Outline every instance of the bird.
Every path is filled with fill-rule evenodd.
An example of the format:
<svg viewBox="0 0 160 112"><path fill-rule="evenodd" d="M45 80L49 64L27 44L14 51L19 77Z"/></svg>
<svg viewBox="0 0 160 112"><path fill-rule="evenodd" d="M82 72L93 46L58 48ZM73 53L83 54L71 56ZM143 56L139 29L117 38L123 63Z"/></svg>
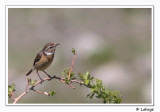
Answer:
<svg viewBox="0 0 160 112"><path fill-rule="evenodd" d="M45 69L47 69L50 65L52 62L54 58L56 47L60 44L58 43L59 44L51 43L47 43L44 47L36 56L34 61L33 66L30 71L26 74L26 76L30 75L32 71L33 72L35 69L36 71L36 72L41 81L43 81L43 80L40 76L38 72L39 71L43 71L50 79L51 77L46 71L45 73Z"/></svg>

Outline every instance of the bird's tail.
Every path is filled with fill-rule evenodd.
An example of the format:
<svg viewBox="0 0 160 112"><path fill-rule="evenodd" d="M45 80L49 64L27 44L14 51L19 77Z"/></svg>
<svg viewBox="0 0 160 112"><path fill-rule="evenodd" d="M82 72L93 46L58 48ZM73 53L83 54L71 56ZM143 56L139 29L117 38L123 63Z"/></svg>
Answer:
<svg viewBox="0 0 160 112"><path fill-rule="evenodd" d="M27 76L35 69L33 68L25 75Z"/></svg>

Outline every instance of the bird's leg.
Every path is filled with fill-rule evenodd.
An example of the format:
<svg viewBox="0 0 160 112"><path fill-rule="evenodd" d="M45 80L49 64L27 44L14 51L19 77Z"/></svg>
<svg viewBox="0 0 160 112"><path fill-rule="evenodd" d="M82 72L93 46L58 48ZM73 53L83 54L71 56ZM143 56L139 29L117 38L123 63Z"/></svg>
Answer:
<svg viewBox="0 0 160 112"><path fill-rule="evenodd" d="M47 72L43 71L49 78L52 78Z"/></svg>
<svg viewBox="0 0 160 112"><path fill-rule="evenodd" d="M37 69L37 74L41 81L43 82L43 80L40 76L38 72L38 71Z"/></svg>

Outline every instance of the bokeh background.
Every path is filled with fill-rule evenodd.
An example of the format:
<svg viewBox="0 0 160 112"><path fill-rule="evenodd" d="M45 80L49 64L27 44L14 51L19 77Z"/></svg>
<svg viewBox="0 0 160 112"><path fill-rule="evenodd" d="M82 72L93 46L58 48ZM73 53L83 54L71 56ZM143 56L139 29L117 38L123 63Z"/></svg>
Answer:
<svg viewBox="0 0 160 112"><path fill-rule="evenodd" d="M51 42L60 43L56 50L55 58L51 66L46 71L51 75L56 75L61 77L61 73L64 68L70 67L73 56L71 49L75 48L78 54L73 71L76 73L90 71L92 76L102 80L106 88L114 90L119 90L122 96L124 104L148 104L152 103L152 72L151 47L152 41L151 18L151 8L9 8L8 11L8 84L16 84L16 89L15 96L17 96L24 92L27 82L25 74L31 69L36 54L43 48L46 43ZM73 89L57 80L53 80L40 85L35 89L42 91L48 91L53 90L58 93L53 97L50 97L32 92L23 97L19 103L60 103L102 103L101 99L94 98L93 100L84 97L89 93L89 89L85 87L73 84L77 89ZM35 71L28 77L37 80L39 79ZM46 77L45 73L40 72L41 77ZM11 98L7 102L12 103Z"/></svg>

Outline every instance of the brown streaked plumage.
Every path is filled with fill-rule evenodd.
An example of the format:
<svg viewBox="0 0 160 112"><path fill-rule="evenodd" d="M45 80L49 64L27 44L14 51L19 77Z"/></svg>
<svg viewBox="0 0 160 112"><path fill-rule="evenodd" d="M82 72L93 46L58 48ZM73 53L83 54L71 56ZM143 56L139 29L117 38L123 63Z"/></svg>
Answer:
<svg viewBox="0 0 160 112"><path fill-rule="evenodd" d="M52 62L54 58L55 50L57 45L58 45L60 44L49 43L45 45L42 51L41 51L37 54L33 64L33 65L32 69L25 75L28 76L32 71L36 70L37 72L37 74L41 80L42 80L42 79L39 74L38 71L43 71L48 77L52 77L43 70L47 69Z"/></svg>

